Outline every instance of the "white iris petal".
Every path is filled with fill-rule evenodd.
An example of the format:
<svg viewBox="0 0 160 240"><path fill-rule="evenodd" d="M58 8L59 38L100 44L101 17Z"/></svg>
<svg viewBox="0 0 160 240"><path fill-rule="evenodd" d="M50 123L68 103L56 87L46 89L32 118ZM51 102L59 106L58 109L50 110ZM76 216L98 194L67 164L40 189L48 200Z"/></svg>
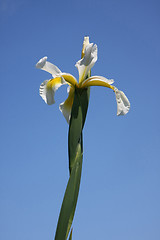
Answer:
<svg viewBox="0 0 160 240"><path fill-rule="evenodd" d="M61 78L60 75L62 73L58 67L51 63L47 61L47 57L44 57L40 59L36 65L36 68L41 69L50 73L53 77L53 79L47 80L44 81L40 86L40 87L39 91L40 95L45 102L49 105L54 104L55 102L54 97L56 90L62 85L67 83L65 81L62 76Z"/></svg>
<svg viewBox="0 0 160 240"><path fill-rule="evenodd" d="M55 85L51 88L50 86L50 89L47 85L50 80L45 80L40 86L39 93L42 98L46 103L46 104L51 105L55 103L54 96L56 91L62 84L60 83Z"/></svg>
<svg viewBox="0 0 160 240"><path fill-rule="evenodd" d="M128 99L125 94L121 91L119 91L115 86L114 88L116 97L117 105L117 115L123 115L127 114L130 108L130 103Z"/></svg>
<svg viewBox="0 0 160 240"><path fill-rule="evenodd" d="M84 37L84 38L82 52L82 59L84 56L86 47L89 43L89 37L88 36Z"/></svg>
<svg viewBox="0 0 160 240"><path fill-rule="evenodd" d="M73 86L69 86L67 89L68 97L64 102L60 104L59 108L62 113L64 116L67 122L69 123L71 115L71 111L74 98L74 92L75 90Z"/></svg>
<svg viewBox="0 0 160 240"><path fill-rule="evenodd" d="M61 111L67 122L69 124L71 113L71 109L67 109L65 106L65 102L61 103L59 106L59 110Z"/></svg>
<svg viewBox="0 0 160 240"><path fill-rule="evenodd" d="M82 82L86 77L88 73L94 65L97 60L97 44L93 45L93 43L91 43L87 45L85 49L84 56L84 57L77 62L75 66L76 66L79 72L79 82Z"/></svg>
<svg viewBox="0 0 160 240"><path fill-rule="evenodd" d="M42 99L47 103L45 104L51 105L55 103L54 96L54 91L53 93L52 89L47 90L49 89L47 89L47 83L51 80L45 80L40 86L39 92L41 97L42 97Z"/></svg>
<svg viewBox="0 0 160 240"><path fill-rule="evenodd" d="M59 68L53 64L47 61L47 57L44 57L40 59L36 65L36 68L38 68L48 72L51 74L52 74L52 75L54 78L60 74L61 72Z"/></svg>
<svg viewBox="0 0 160 240"><path fill-rule="evenodd" d="M67 122L68 124L70 119L71 113L71 109L67 108L66 109L65 102L65 101L59 105L59 110L61 111ZM71 88L71 86L68 86L67 88L67 92L69 95Z"/></svg>

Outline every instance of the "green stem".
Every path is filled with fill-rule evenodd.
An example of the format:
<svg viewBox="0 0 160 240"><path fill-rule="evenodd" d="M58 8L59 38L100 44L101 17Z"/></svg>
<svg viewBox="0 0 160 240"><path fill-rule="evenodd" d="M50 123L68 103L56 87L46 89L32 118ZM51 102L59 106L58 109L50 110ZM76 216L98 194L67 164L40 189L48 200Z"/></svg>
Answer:
<svg viewBox="0 0 160 240"><path fill-rule="evenodd" d="M89 89L85 89L81 90L76 88L75 90L73 106L72 107L71 117L69 127L68 141L69 159L69 167L70 175L65 193L60 213L56 231L55 240L66 240L68 236L73 220L76 207L78 196L80 184L82 167L83 153L83 141L82 132L87 112L89 99Z"/></svg>

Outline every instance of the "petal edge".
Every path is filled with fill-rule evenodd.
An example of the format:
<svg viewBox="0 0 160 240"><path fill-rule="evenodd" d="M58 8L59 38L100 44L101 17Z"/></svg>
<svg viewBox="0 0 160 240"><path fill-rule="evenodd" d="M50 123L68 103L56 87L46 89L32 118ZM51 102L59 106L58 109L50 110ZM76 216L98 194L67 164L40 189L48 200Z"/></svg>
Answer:
<svg viewBox="0 0 160 240"><path fill-rule="evenodd" d="M62 113L64 116L68 124L70 120L72 106L74 97L74 88L70 86L71 87L67 88L67 91L69 95L67 99L62 103L59 105L59 108Z"/></svg>
<svg viewBox="0 0 160 240"><path fill-rule="evenodd" d="M117 87L114 87L115 95L116 95L117 107L117 114L118 116L127 114L129 111L130 107L130 103L128 99L124 93L116 88Z"/></svg>
<svg viewBox="0 0 160 240"><path fill-rule="evenodd" d="M85 49L84 56L84 57L77 62L75 66L76 66L79 72L79 83L85 80L86 77L88 73L94 65L97 60L97 46L95 43L93 46L93 43L89 43L86 47Z"/></svg>
<svg viewBox="0 0 160 240"><path fill-rule="evenodd" d="M41 58L36 65L36 68L41 69L45 71L50 73L54 77L58 76L61 72L59 68L53 64L47 61L47 57L46 56L42 58Z"/></svg>
<svg viewBox="0 0 160 240"><path fill-rule="evenodd" d="M60 77L59 78L49 79L51 80L46 80L41 84L39 89L39 93L42 98L46 103L46 104L51 105L55 103L54 96L57 89L62 85L62 81Z"/></svg>

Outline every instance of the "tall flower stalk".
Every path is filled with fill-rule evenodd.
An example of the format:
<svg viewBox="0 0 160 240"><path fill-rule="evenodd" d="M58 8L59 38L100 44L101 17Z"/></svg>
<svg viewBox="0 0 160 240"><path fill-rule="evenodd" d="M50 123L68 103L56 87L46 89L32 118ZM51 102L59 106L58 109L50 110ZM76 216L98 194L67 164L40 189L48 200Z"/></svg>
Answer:
<svg viewBox="0 0 160 240"><path fill-rule="evenodd" d="M85 122L89 102L90 88L92 86L103 86L109 88L113 90L115 94L117 103L117 115L124 115L128 112L130 108L130 104L128 99L123 92L119 90L114 86L112 85L114 81L113 79L108 79L104 77L100 76L91 76L91 69L94 65L97 60L97 45L89 42L89 37L85 37L84 39L81 58L76 64L79 74L79 81L72 75L67 73L61 72L59 68L47 61L47 57L41 58L35 66L52 74L52 79L46 80L41 84L40 89L40 95L43 99L48 105L55 103L54 98L55 92L61 85L68 84L69 86L67 90L68 92L68 98L64 102L60 104L60 109L69 125L68 142L69 164L69 171L70 175L64 196L61 208L59 217L55 236L55 240L66 240L69 235L69 240L73 239L72 238L72 230L70 231L72 224L76 207L78 196L81 177L83 154L83 129Z"/></svg>

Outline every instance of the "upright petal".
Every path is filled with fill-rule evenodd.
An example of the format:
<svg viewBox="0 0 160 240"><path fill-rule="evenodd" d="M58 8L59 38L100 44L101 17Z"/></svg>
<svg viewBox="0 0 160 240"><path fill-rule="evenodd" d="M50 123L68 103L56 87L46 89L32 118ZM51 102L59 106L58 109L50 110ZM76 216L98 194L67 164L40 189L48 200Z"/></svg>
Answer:
<svg viewBox="0 0 160 240"><path fill-rule="evenodd" d="M60 69L58 67L51 63L47 61L47 57L44 57L40 59L36 65L36 68L38 68L48 72L51 74L52 74L53 77L55 77L61 73Z"/></svg>
<svg viewBox="0 0 160 240"><path fill-rule="evenodd" d="M130 108L130 103L128 99L124 93L116 88L117 87L114 87L115 95L116 95L117 107L117 115L123 115L127 114Z"/></svg>
<svg viewBox="0 0 160 240"><path fill-rule="evenodd" d="M67 91L69 95L65 102L61 103L59 107L60 110L63 114L67 122L69 123L70 118L71 114L72 104L73 106L74 94L74 87L70 86L69 86L67 90Z"/></svg>
<svg viewBox="0 0 160 240"><path fill-rule="evenodd" d="M51 105L55 103L54 97L56 90L63 84L62 82L62 78L60 77L58 77L53 79L47 80L45 80L40 86L40 87L39 91L40 95L45 102L49 105Z"/></svg>
<svg viewBox="0 0 160 240"><path fill-rule="evenodd" d="M85 37L84 38L83 45L81 58L83 58L85 54L85 51L86 47L89 43L89 37L87 36Z"/></svg>
<svg viewBox="0 0 160 240"><path fill-rule="evenodd" d="M88 73L94 65L97 60L97 44L93 45L93 43L91 43L87 45L85 49L84 56L84 57L77 62L75 66L76 66L79 72L79 83L80 83L85 80L86 77Z"/></svg>

